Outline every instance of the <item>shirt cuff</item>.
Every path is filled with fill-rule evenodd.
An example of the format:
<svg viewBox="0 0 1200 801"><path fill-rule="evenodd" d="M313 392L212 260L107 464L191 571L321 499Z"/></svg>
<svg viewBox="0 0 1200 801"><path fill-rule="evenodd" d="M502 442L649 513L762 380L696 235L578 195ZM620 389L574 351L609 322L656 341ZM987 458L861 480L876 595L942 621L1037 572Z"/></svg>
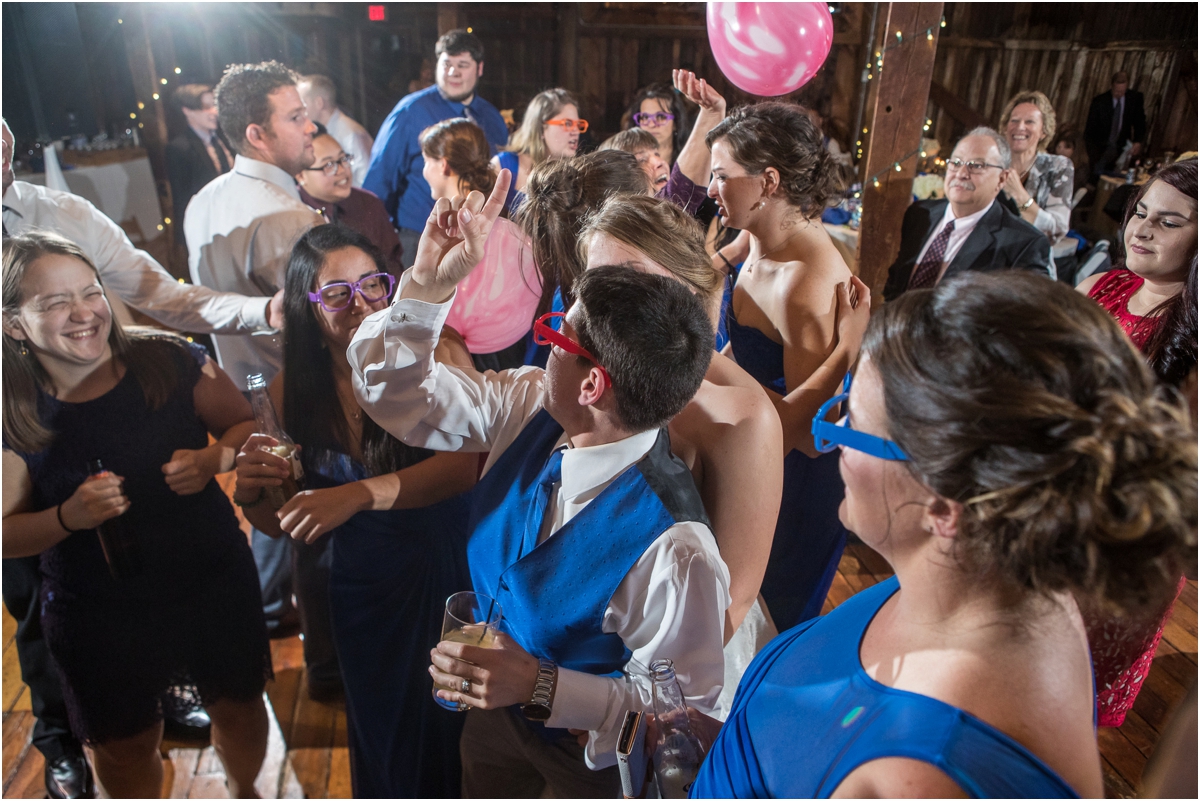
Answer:
<svg viewBox="0 0 1200 801"><path fill-rule="evenodd" d="M244 328L249 331L270 330L267 314L271 298L254 297L249 299L243 305L239 315Z"/></svg>
<svg viewBox="0 0 1200 801"><path fill-rule="evenodd" d="M413 298L401 297L403 290L411 280L411 271L405 271L401 276L393 304L388 311L388 319L393 324L406 326L412 324L438 332L443 326L457 295L457 287L449 298L443 303L432 303Z"/></svg>
<svg viewBox="0 0 1200 801"><path fill-rule="evenodd" d="M546 727L597 731L606 721L610 686L614 679L580 672L559 667L558 676L551 716L545 723Z"/></svg>

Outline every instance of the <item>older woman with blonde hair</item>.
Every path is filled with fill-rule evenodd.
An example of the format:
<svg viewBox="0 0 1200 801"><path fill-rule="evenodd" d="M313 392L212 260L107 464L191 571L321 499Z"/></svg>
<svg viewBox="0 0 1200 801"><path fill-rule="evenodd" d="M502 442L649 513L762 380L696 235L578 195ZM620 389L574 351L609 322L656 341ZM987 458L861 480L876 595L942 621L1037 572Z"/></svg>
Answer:
<svg viewBox="0 0 1200 801"><path fill-rule="evenodd" d="M1046 152L1047 146L1053 141L1056 130L1056 114L1049 99L1043 92L1026 90L1016 93L1006 104L1000 118L1000 129L1004 134L1012 152L1012 165L1004 190L1005 197L1012 201L1019 215L1047 235L1053 246L1064 238L1069 228L1072 195L1074 190L1074 167L1070 159Z"/></svg>
<svg viewBox="0 0 1200 801"><path fill-rule="evenodd" d="M530 101L519 129L512 135L509 145L491 161L496 170L509 169L513 177L505 203L505 210L511 213L524 198L523 190L533 168L550 159L571 158L577 153L580 135L588 129L588 122L580 118L578 101L568 90L558 88L542 91Z"/></svg>

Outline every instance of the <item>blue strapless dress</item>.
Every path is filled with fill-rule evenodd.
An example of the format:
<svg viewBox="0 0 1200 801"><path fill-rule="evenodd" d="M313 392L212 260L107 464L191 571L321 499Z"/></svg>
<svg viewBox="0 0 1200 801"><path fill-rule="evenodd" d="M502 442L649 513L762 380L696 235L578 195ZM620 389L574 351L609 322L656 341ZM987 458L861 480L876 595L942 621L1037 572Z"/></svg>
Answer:
<svg viewBox="0 0 1200 801"><path fill-rule="evenodd" d="M761 590L771 616L780 632L819 615L846 543L846 531L839 520L838 510L845 491L838 469L838 455L836 451L813 458L794 450L785 456L782 502L769 561ZM739 324L730 304L726 327L736 362L764 386L782 395L787 395L783 364L783 347L755 328Z"/></svg>
<svg viewBox="0 0 1200 801"><path fill-rule="evenodd" d="M942 770L973 798L1078 798L1072 787L1028 749L1004 733L960 709L930 697L881 685L862 669L858 651L864 634L875 614L900 587L895 577L858 593L827 615L780 634L759 653L742 678L729 716L705 760L691 790L692 798L828 798L854 769L877 758L901 757L927 762Z"/></svg>
<svg viewBox="0 0 1200 801"><path fill-rule="evenodd" d="M334 638L344 680L353 793L356 798L459 797L461 774L459 742L465 715L441 709L432 699L432 682L428 673L429 653L440 639L445 600L452 593L471 588L465 553L468 493L420 509L360 512L331 533L330 606ZM367 478L366 468L345 454L308 448L304 452L308 489L332 487Z"/></svg>

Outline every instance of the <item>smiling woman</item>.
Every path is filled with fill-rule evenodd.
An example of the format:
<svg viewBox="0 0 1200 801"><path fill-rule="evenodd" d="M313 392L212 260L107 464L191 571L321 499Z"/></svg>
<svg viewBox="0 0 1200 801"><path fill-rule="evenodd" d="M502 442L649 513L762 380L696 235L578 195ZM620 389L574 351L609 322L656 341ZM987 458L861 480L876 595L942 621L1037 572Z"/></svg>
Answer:
<svg viewBox="0 0 1200 801"><path fill-rule="evenodd" d="M30 233L5 240L3 295L3 542L5 558L39 558L44 593L40 616L46 642L58 667L74 732L93 748L97 777L114 797L157 797L162 785L160 695L182 674L195 681L234 795L250 794L266 749L267 719L261 695L271 667L254 560L230 505L212 477L231 468L235 452L254 427L249 405L224 373L199 348L167 334L124 330L114 321L95 268L76 245L51 234ZM95 528L120 524L134 544L142 570L112 575ZM89 476L88 461L97 459L109 470Z"/></svg>
<svg viewBox="0 0 1200 801"><path fill-rule="evenodd" d="M321 225L301 236L289 260L285 287L283 369L271 384L270 395L283 416L284 427L299 445L308 487L277 511L262 503L264 488L279 485L283 459L259 447L274 441L258 434L250 438L238 456L235 498L255 526L272 537L288 536L311 545L318 556L328 550L329 611L345 695L355 797L458 797L459 768L457 742L463 720L428 701L427 654L441 637L439 604L450 594L470 587L465 568L465 501L457 495L474 485L477 457L467 454L438 454L404 445L363 414L354 397L345 349L365 317L386 307L394 284L377 249L365 237L342 225Z"/></svg>

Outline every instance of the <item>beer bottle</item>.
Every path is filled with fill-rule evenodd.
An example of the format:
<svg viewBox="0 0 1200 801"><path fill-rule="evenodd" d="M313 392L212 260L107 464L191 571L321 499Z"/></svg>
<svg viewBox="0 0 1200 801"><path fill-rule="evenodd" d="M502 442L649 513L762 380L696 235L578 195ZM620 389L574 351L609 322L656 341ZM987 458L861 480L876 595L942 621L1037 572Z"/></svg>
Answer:
<svg viewBox="0 0 1200 801"><path fill-rule="evenodd" d="M115 581L124 582L141 574L143 570L142 556L135 529L123 514L100 523L96 530L110 573ZM108 473L98 458L88 462L87 467L89 476L100 476Z"/></svg>
<svg viewBox="0 0 1200 801"><path fill-rule="evenodd" d="M658 735L653 757L655 775L661 797L669 799L686 798L699 770L703 757L703 752L698 739L691 729L685 702L670 658L651 661L650 672L653 683L653 702Z"/></svg>
<svg viewBox="0 0 1200 801"><path fill-rule="evenodd" d="M278 415L267 391L267 383L261 374L252 374L247 377L247 386L251 393L251 401L257 424L257 433L267 435L275 439L278 443L272 447L265 446L262 448L288 460L291 470L291 475L284 479L281 487L266 487L265 492L268 500L274 509L279 509L302 488L304 475L296 445L280 424Z"/></svg>

